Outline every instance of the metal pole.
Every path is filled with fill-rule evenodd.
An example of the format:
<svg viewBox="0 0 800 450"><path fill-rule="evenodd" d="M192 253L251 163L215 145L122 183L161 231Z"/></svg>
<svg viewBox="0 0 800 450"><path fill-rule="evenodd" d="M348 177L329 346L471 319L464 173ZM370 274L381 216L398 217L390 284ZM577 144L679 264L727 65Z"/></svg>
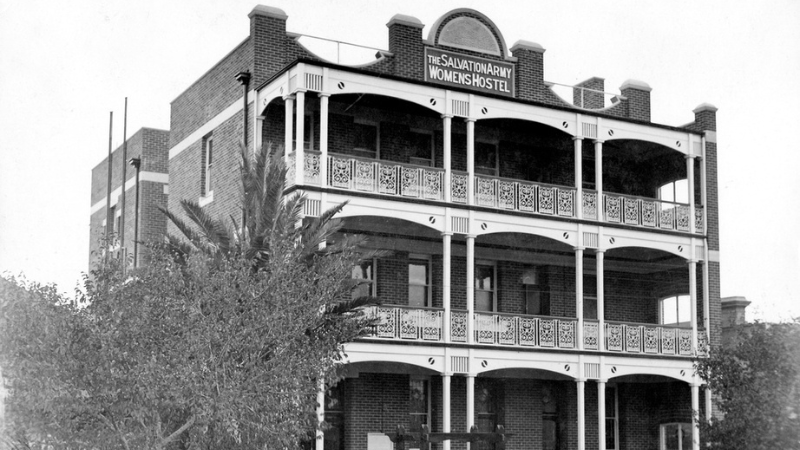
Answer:
<svg viewBox="0 0 800 450"><path fill-rule="evenodd" d="M141 158L131 158L130 163L136 168L135 199L135 220L134 227L135 225L134 234L134 268L138 268L138 252L139 230L139 194L140 188L139 184L140 176Z"/></svg>
<svg viewBox="0 0 800 450"><path fill-rule="evenodd" d="M108 262L108 255L110 248L110 241L109 241L113 228L113 222L114 218L110 209L112 177L112 150L113 120L113 111L110 111L109 136L109 140L107 168L107 175L106 222L106 241L105 262Z"/></svg>
<svg viewBox="0 0 800 450"><path fill-rule="evenodd" d="M122 265L123 274L125 274L127 266L127 259L125 243L125 226L126 189L125 185L126 181L127 153L127 96L125 100L124 116L123 143L122 168L121 195L121 214L120 237L120 245L121 257L123 258Z"/></svg>

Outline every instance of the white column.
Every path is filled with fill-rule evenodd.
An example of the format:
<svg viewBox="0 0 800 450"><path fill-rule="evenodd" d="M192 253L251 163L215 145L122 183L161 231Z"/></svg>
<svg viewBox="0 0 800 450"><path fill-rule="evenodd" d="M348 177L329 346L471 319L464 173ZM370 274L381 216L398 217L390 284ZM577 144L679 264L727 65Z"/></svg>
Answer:
<svg viewBox="0 0 800 450"><path fill-rule="evenodd" d="M475 304L475 278L474 274L475 264L475 252L474 248L476 235L467 235L466 238L467 252L466 261L467 265L466 272L466 280L467 284L466 288L467 318L467 343L474 343L474 326Z"/></svg>
<svg viewBox="0 0 800 450"><path fill-rule="evenodd" d="M604 351L606 349L605 340L605 325L604 312L605 308L604 303L604 254L605 250L601 249L596 249L596 279L597 301L598 333L598 346L600 351Z"/></svg>
<svg viewBox="0 0 800 450"><path fill-rule="evenodd" d="M446 373L442 375L443 396L442 399L443 404L442 421L442 431L446 433L451 432L451 374ZM442 450L450 450L450 440L446 440L442 442Z"/></svg>
<svg viewBox="0 0 800 450"><path fill-rule="evenodd" d="M474 423L474 406L475 398L474 394L475 386L475 374L468 374L466 379L467 383L466 404L466 431L469 432L471 427ZM468 446L469 449L469 443Z"/></svg>
<svg viewBox="0 0 800 450"><path fill-rule="evenodd" d="M577 438L578 450L585 450L585 397L584 392L585 380L581 378L576 379L577 387L577 416L578 420L577 427Z"/></svg>
<svg viewBox="0 0 800 450"><path fill-rule="evenodd" d="M328 183L328 149L329 117L329 94L319 94L320 100L320 184L321 187L326 187ZM323 210L326 208L323 205Z"/></svg>
<svg viewBox="0 0 800 450"><path fill-rule="evenodd" d="M577 348L582 350L584 347L584 339L583 298L583 259L584 247L575 247L575 275L576 279L575 283L576 287L576 306L577 328L576 332L577 340Z"/></svg>
<svg viewBox="0 0 800 450"><path fill-rule="evenodd" d="M696 270L696 260L688 260L689 274L690 307L692 334L692 348L696 353L697 347L697 335L698 331L697 320L697 293Z"/></svg>
<svg viewBox="0 0 800 450"><path fill-rule="evenodd" d="M689 231L693 233L695 230L695 219L694 212L695 208L694 179L694 157L688 154L685 159L686 159L687 182L688 188L689 214Z"/></svg>
<svg viewBox="0 0 800 450"><path fill-rule="evenodd" d="M258 150L260 149L263 144L263 128L264 124L265 116L261 115L262 116L256 116L255 121L255 129L253 143L253 150L252 155L255 155Z"/></svg>
<svg viewBox="0 0 800 450"><path fill-rule="evenodd" d="M604 221L605 211L605 204L603 196L602 158L602 141L594 140L595 162L595 186L597 193L597 209L598 221Z"/></svg>
<svg viewBox="0 0 800 450"><path fill-rule="evenodd" d="M467 156L466 154L467 162L467 170L468 174L467 189L467 205L475 205L474 197L475 193L475 172L474 149L475 127L475 119L466 119L467 135Z"/></svg>
<svg viewBox="0 0 800 450"><path fill-rule="evenodd" d="M575 179L576 197L574 204L576 209L575 213L575 217L579 219L583 219L583 191L582 187L583 183L582 166L582 138L576 137L572 139L574 143L575 173Z"/></svg>
<svg viewBox="0 0 800 450"><path fill-rule="evenodd" d="M451 200L451 192L452 186L451 182L452 172L452 146L451 142L452 132L452 115L443 115L443 152L444 180L443 186L444 192L444 201L448 204Z"/></svg>
<svg viewBox="0 0 800 450"><path fill-rule="evenodd" d="M692 450L700 450L699 439L699 422L697 419L697 413L699 413L699 383L692 383L691 387L692 417Z"/></svg>
<svg viewBox="0 0 800 450"><path fill-rule="evenodd" d="M712 392L706 384L705 395L705 414L706 422L710 423L713 418L712 397Z"/></svg>
<svg viewBox="0 0 800 450"><path fill-rule="evenodd" d="M605 397L606 385L606 380L600 378L597 383L598 393L598 439L599 443L598 448L600 450L605 450L605 441L606 431L605 427L606 423L606 414L605 407L606 401Z"/></svg>
<svg viewBox="0 0 800 450"><path fill-rule="evenodd" d="M443 278L442 282L443 290L443 307L444 311L443 324L443 334L444 342L451 342L451 329L450 331L451 319L451 259L452 255L451 250L452 232L446 232L442 234L443 240Z"/></svg>
<svg viewBox="0 0 800 450"><path fill-rule="evenodd" d="M295 153L295 183L298 187L304 184L305 161L304 154L304 117L305 91L298 91L296 94L296 131L295 136L296 140Z"/></svg>
<svg viewBox="0 0 800 450"><path fill-rule="evenodd" d="M288 156L293 150L293 125L294 103L294 96L288 96L284 98L285 102L285 130L284 153L284 160L288 165Z"/></svg>
<svg viewBox="0 0 800 450"><path fill-rule="evenodd" d="M318 381L317 404L316 412L318 425L316 431L315 450L324 450L324 434L320 427L325 418L325 385L324 380L321 376Z"/></svg>

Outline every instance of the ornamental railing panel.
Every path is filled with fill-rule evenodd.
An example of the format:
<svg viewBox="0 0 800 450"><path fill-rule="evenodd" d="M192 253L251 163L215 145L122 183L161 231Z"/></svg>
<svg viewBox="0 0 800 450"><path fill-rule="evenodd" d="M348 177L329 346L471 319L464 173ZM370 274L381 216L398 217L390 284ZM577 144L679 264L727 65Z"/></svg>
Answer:
<svg viewBox="0 0 800 450"><path fill-rule="evenodd" d="M623 325L624 329L625 341L625 351L629 353L641 353L642 333L642 327L640 326Z"/></svg>
<svg viewBox="0 0 800 450"><path fill-rule="evenodd" d="M496 203L496 180L483 177L475 177L476 183L476 194L475 198L478 205L483 206L494 207Z"/></svg>
<svg viewBox="0 0 800 450"><path fill-rule="evenodd" d="M692 356L693 352L692 345L692 329L678 329L678 349L680 355L688 356Z"/></svg>
<svg viewBox="0 0 800 450"><path fill-rule="evenodd" d="M599 325L597 321L584 320L584 332L583 336L584 340L584 349L589 350L599 350Z"/></svg>
<svg viewBox="0 0 800 450"><path fill-rule="evenodd" d="M624 219L624 223L630 225L638 225L640 216L640 201L641 200L627 197L623 197L624 213L623 212Z"/></svg>
<svg viewBox="0 0 800 450"><path fill-rule="evenodd" d="M565 217L574 217L574 198L573 191L568 189L557 189L557 197L558 215Z"/></svg>
<svg viewBox="0 0 800 450"><path fill-rule="evenodd" d="M704 227L704 208L701 206L695 206L695 233L703 233Z"/></svg>
<svg viewBox="0 0 800 450"><path fill-rule="evenodd" d="M604 206L605 218L607 222L617 223L621 223L622 219L622 197L610 195L605 195L605 202Z"/></svg>
<svg viewBox="0 0 800 450"><path fill-rule="evenodd" d="M451 342L467 342L467 318L468 316L466 311L451 311L450 326Z"/></svg>
<svg viewBox="0 0 800 450"><path fill-rule="evenodd" d="M329 178L328 183L330 187L388 195L435 200L443 200L444 196L443 186L444 178L444 171L438 168L414 166L405 164L335 155L328 157L329 171Z"/></svg>
<svg viewBox="0 0 800 450"><path fill-rule="evenodd" d="M676 206L676 228L680 231L684 231L688 232L690 229L690 215L688 206Z"/></svg>
<svg viewBox="0 0 800 450"><path fill-rule="evenodd" d="M644 353L655 354L659 353L659 335L660 335L658 327L649 327L645 326L643 329L643 340L642 345Z"/></svg>
<svg viewBox="0 0 800 450"><path fill-rule="evenodd" d="M607 323L605 332L606 340L606 349L610 351L616 351L621 352L623 349L623 324L617 324Z"/></svg>
<svg viewBox="0 0 800 450"><path fill-rule="evenodd" d="M467 203L468 182L468 178L466 174L452 173L451 176L451 202L465 204Z"/></svg>
<svg viewBox="0 0 800 450"><path fill-rule="evenodd" d="M597 201L597 192L593 191L583 190L583 200L582 204L583 210L583 217L586 219L597 219L598 204Z"/></svg>
<svg viewBox="0 0 800 450"><path fill-rule="evenodd" d="M431 308L417 308L387 305L366 308L365 313L377 322L374 326L370 337L385 339L416 340L442 342L443 310Z"/></svg>

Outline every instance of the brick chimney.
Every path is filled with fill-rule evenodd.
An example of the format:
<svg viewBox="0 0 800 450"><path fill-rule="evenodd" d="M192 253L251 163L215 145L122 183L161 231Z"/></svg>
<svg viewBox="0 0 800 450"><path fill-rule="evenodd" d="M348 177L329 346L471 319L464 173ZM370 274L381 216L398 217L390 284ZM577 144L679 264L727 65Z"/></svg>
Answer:
<svg viewBox="0 0 800 450"><path fill-rule="evenodd" d="M515 81L516 91L516 96L521 99L543 101L549 100L551 96L547 88L544 83L543 74L543 56L545 49L540 45L536 43L519 39L510 49L512 56L517 59L516 66L516 77Z"/></svg>
<svg viewBox="0 0 800 450"><path fill-rule="evenodd" d="M703 103L694 109L693 112L695 115L695 123L700 131L716 131L716 113L718 108L708 103Z"/></svg>
<svg viewBox="0 0 800 450"><path fill-rule="evenodd" d="M628 105L628 118L639 120L650 122L651 118L650 93L652 89L647 83L638 80L628 79L620 88L621 95L627 99Z"/></svg>
<svg viewBox="0 0 800 450"><path fill-rule="evenodd" d="M721 308L722 316L721 325L723 329L746 323L746 308L751 302L742 296L734 296L732 297L726 297L721 299Z"/></svg>
<svg viewBox="0 0 800 450"><path fill-rule="evenodd" d="M286 21L288 17L282 9L258 4L249 14L250 22L250 36L253 52L253 78L250 85L255 88L282 69L284 65L287 46Z"/></svg>
<svg viewBox="0 0 800 450"><path fill-rule="evenodd" d="M387 24L389 31L389 52L393 54L394 62L394 75L408 77L419 80L424 80L424 51L422 33L423 25L419 19L408 15L396 14Z"/></svg>
<svg viewBox="0 0 800 450"><path fill-rule="evenodd" d="M576 85L573 89L573 104L578 107L589 109L602 109L605 105L604 96L603 92L595 92L598 91L604 91L604 78L592 77ZM587 89L579 89L582 87Z"/></svg>

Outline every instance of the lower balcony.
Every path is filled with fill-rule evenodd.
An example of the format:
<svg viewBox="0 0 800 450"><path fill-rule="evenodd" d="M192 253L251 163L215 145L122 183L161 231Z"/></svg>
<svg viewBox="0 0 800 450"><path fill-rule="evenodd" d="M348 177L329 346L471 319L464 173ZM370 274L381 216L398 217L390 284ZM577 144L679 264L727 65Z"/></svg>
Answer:
<svg viewBox="0 0 800 450"><path fill-rule="evenodd" d="M476 312L473 317L474 329L472 343L477 345L539 349L604 351L629 354L661 355L695 357L692 344L692 329L686 327L607 321L604 325L604 338L601 343L598 320L583 320L583 347L579 346L577 330L580 322L575 318L523 315L500 313ZM445 313L442 308L419 308L404 306L385 305L368 308L367 314L378 320L371 333L370 338L401 341L468 343L468 311L452 310L450 316L450 337L446 340L444 327ZM698 356L705 356L705 332L698 330Z"/></svg>

